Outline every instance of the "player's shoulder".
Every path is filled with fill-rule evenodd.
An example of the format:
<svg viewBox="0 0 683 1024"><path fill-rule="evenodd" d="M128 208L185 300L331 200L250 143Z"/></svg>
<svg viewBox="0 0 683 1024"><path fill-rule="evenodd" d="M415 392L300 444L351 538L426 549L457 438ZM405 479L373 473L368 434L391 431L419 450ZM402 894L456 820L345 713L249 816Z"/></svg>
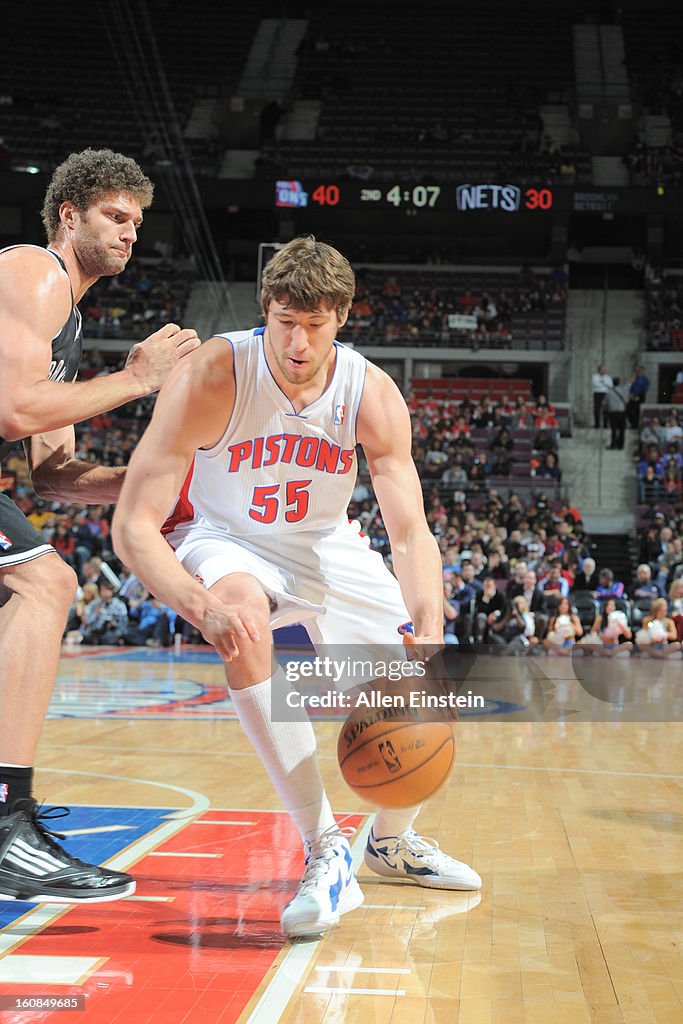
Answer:
<svg viewBox="0 0 683 1024"><path fill-rule="evenodd" d="M20 245L0 251L0 302L5 313L19 320L27 320L43 329L51 329L66 319L72 304L72 294L68 275L55 254L42 247L30 245Z"/></svg>
<svg viewBox="0 0 683 1024"><path fill-rule="evenodd" d="M398 443L410 426L409 412L404 399L397 385L386 372L372 363L368 362L363 391L359 406L357 424L357 440L366 447L374 441L380 441L383 446Z"/></svg>
<svg viewBox="0 0 683 1024"><path fill-rule="evenodd" d="M216 368L232 375L235 365L235 361L245 352L260 345L260 336L264 330L256 328L249 330L233 331L215 334L202 344L198 351L202 353L202 360L211 364Z"/></svg>
<svg viewBox="0 0 683 1024"><path fill-rule="evenodd" d="M0 250L0 265L3 275L15 272L29 272L44 275L54 275L56 279L67 279L67 274L56 254L44 247L30 244L19 244Z"/></svg>
<svg viewBox="0 0 683 1024"><path fill-rule="evenodd" d="M397 404L403 407L405 402L398 386L387 372L367 360L367 365L363 399L369 399L375 401L384 401Z"/></svg>
<svg viewBox="0 0 683 1024"><path fill-rule="evenodd" d="M214 335L214 339L221 339L224 344L228 343L227 347L247 347L260 344L260 340L264 333L265 327L261 326L243 330L223 332Z"/></svg>
<svg viewBox="0 0 683 1024"><path fill-rule="evenodd" d="M68 298L71 294L68 275L55 254L40 246L28 245L18 245L0 251L0 287L4 295L9 296L21 297L39 287L43 293L48 289L52 294L52 299L57 295L63 295Z"/></svg>

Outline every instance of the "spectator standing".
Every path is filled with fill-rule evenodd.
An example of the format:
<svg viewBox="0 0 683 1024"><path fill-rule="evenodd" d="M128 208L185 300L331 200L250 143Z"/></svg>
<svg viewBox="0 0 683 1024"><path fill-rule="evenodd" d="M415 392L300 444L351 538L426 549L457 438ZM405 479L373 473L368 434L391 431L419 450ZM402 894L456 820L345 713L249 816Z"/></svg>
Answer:
<svg viewBox="0 0 683 1024"><path fill-rule="evenodd" d="M629 399L629 389L627 385L621 383L620 377L615 377L613 381L613 387L609 389L605 396L603 407L608 417L611 433L610 445L607 446L608 450L623 449L624 443L626 420L626 412Z"/></svg>
<svg viewBox="0 0 683 1024"><path fill-rule="evenodd" d="M592 373L593 410L594 422L594 426L597 430L601 425L606 425L606 419L603 410L603 404L607 393L613 386L613 381L611 376L607 373L605 365L599 365L596 373Z"/></svg>
<svg viewBox="0 0 683 1024"><path fill-rule="evenodd" d="M643 367L639 366L637 368L629 389L628 412L628 421L631 426L637 429L639 425L641 407L645 402L650 383Z"/></svg>

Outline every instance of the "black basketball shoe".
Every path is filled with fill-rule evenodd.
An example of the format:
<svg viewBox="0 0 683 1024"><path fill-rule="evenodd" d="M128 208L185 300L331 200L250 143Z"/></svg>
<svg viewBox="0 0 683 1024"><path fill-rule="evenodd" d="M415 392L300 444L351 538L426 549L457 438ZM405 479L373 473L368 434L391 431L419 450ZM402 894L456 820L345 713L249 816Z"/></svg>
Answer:
<svg viewBox="0 0 683 1024"><path fill-rule="evenodd" d="M16 800L11 814L0 818L0 900L22 900L34 902L91 903L110 901L130 895L135 891L136 883L129 875L86 863L67 853L54 839L64 837L46 827L42 821L68 814L68 808L54 807L42 810L33 799Z"/></svg>

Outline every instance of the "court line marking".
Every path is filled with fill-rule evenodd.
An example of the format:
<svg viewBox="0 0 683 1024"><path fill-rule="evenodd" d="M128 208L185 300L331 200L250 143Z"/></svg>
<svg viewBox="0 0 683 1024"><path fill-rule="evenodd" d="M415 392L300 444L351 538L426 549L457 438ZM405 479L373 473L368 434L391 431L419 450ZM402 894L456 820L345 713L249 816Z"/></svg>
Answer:
<svg viewBox="0 0 683 1024"><path fill-rule="evenodd" d="M270 1024L281 1019L283 1013L301 982L308 967L320 947L321 939L312 942L292 944L247 1020L247 1024ZM361 863L365 846L374 818L371 813L360 827L355 836L352 846L353 867L356 872ZM323 991L343 991L349 993L353 990L328 990ZM371 994L376 994L375 990L370 990Z"/></svg>
<svg viewBox="0 0 683 1024"><path fill-rule="evenodd" d="M360 988L334 987L320 986L308 986L302 990L306 993L321 994L363 995L401 997L406 995L405 990L397 989L382 989Z"/></svg>
<svg viewBox="0 0 683 1024"><path fill-rule="evenodd" d="M673 774L649 772L635 772L601 769L586 769L571 767L528 766L507 764L490 764L463 761L458 759L455 764L464 767L495 769L505 769L521 771L543 771L559 773L568 772L582 774L605 775L623 777L658 778L673 780L683 780L683 774ZM179 755L195 755L200 754L204 757L258 757L255 751L229 752L218 751L214 752L171 748L155 748L145 747L146 752L162 751L166 754L171 753ZM85 749L90 748L101 751L120 750L133 754L137 751L129 746L89 745L79 743L79 748ZM244 811L255 813L279 813L270 809L248 807L244 808L234 807L225 810ZM318 760L337 760L337 755L318 752ZM56 748L63 747L71 749L74 744L46 743L47 747ZM334 813L362 814L368 812L361 810L343 812L341 811ZM59 769L41 768L41 771L63 771ZM101 805L89 804L87 806L117 806L113 804ZM145 781L132 779L126 781ZM211 810L220 810L213 806Z"/></svg>
<svg viewBox="0 0 683 1024"><path fill-rule="evenodd" d="M181 793L192 800L192 805L177 816L154 829L151 833L141 837L105 863L117 870L126 870L157 846L177 833L194 817L205 812L210 805L210 801L205 795L187 788L150 780L70 769L41 768L41 771L101 778L122 782L135 782ZM0 932L0 959L19 947L78 904L40 904L7 927L11 930ZM27 922L31 927L29 932L18 937L10 933L19 921Z"/></svg>
<svg viewBox="0 0 683 1024"><path fill-rule="evenodd" d="M392 910L421 911L427 908L422 905L414 905L380 904L364 903L362 905L365 910L372 909Z"/></svg>
<svg viewBox="0 0 683 1024"><path fill-rule="evenodd" d="M202 825L216 825L239 826L256 826L257 822L253 821L237 820L227 820L201 819L195 824Z"/></svg>
<svg viewBox="0 0 683 1024"><path fill-rule="evenodd" d="M141 837L105 863L117 870L126 870L157 846L181 830L182 826L198 815L205 812L210 806L209 797L188 788L141 778L75 770L47 768L42 770L71 776L76 775L149 785L170 790L184 795L192 800L192 806L174 811L172 816L146 836Z"/></svg>
<svg viewBox="0 0 683 1024"><path fill-rule="evenodd" d="M412 974L411 969L405 968L373 967L363 967L340 965L315 965L314 970L319 971L354 973L383 974Z"/></svg>
<svg viewBox="0 0 683 1024"><path fill-rule="evenodd" d="M224 808L211 805L210 809L211 813L236 813L248 812L252 814L265 814L269 815L276 814L289 815L288 811L282 808L258 808L252 807ZM357 808L354 810L334 810L335 817L342 818L354 816L357 817L363 817L374 812ZM202 824L204 819L203 819L195 824ZM252 824L258 825L260 823L256 822ZM338 824L343 825L343 821ZM217 823L223 823L222 820ZM104 806L112 806L110 805L101 805Z"/></svg>
<svg viewBox="0 0 683 1024"><path fill-rule="evenodd" d="M581 774L614 776L621 777L633 777L654 779L683 780L683 774L654 773L625 771L602 769L586 769L571 767L539 766L527 766L507 764L487 764L474 762L456 761L456 765L466 767L507 770Z"/></svg>
<svg viewBox="0 0 683 1024"><path fill-rule="evenodd" d="M150 902L171 902L175 901L175 896L156 896L134 895L129 896L124 898L129 901Z"/></svg>

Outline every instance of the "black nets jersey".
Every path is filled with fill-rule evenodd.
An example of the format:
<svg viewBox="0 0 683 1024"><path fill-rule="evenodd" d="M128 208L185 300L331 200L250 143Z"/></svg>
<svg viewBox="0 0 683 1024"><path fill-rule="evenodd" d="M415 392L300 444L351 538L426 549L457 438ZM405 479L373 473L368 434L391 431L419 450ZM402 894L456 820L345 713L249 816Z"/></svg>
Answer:
<svg viewBox="0 0 683 1024"><path fill-rule="evenodd" d="M53 338L51 344L51 362L47 378L52 381L73 381L76 377L81 357L82 345L82 324L80 312L74 302L72 293L71 313L60 331ZM0 437L0 462L21 442L13 441L6 441ZM66 267L60 256L51 249L46 249L57 261L66 275ZM0 254L13 248L18 246L10 246L0 250Z"/></svg>

